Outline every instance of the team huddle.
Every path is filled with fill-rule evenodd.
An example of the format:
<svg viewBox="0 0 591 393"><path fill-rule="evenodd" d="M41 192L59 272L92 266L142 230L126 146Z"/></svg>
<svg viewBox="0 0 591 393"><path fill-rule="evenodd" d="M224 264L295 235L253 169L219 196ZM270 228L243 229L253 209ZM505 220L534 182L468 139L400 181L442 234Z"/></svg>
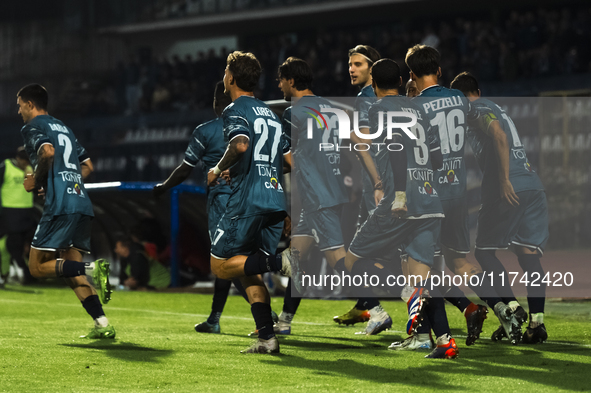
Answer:
<svg viewBox="0 0 591 393"><path fill-rule="evenodd" d="M356 235L346 249L340 220L349 198L340 166L339 143L344 139L339 130L342 111L332 102L312 93L313 72L305 60L289 57L278 69L279 88L290 105L281 118L254 95L262 70L254 54L235 51L228 56L223 82L217 84L213 104L218 118L195 128L183 161L163 183L153 187L156 196L183 182L200 161L206 169L208 224L211 246L210 266L216 277L212 311L207 321L194 326L197 332L220 333L219 321L232 283L250 304L258 338L244 353L279 353L278 335L291 334L291 324L302 298L292 292L292 287L304 295L304 274L315 269L311 250L316 246L335 273L376 276L386 283L399 263L404 277L419 277L412 286L385 288L390 296L401 296L408 306L407 339L390 344L389 350L430 350L427 358L455 358L459 351L448 324L445 299L465 315L469 346L479 338L489 307L501 323L491 338L496 341L506 338L513 344L543 342L548 338L544 324L545 284L526 287L530 322L522 333L528 314L518 302L509 286L494 286L487 272L508 276L495 250L512 248L524 272L544 274L539 261L548 238L548 212L543 186L528 162L517 131L510 117L496 103L480 97L477 79L467 73L460 73L448 88L436 84L441 73L439 51L423 44L409 48L405 60L410 72L405 97L398 94L403 82L398 64L366 45L359 45L348 52L351 83L361 89L354 107L357 122L348 136L351 142L368 144L369 149L356 151L362 170L363 192ZM90 160L67 126L46 114L47 103L27 95L24 87L17 97L26 124L22 133L35 173L27 189L45 192L44 216L33 241L31 272L35 277L65 276L96 324L89 338L114 338L115 332L104 315L97 293L83 275L92 274L103 304L110 298L107 262L81 263L81 252L88 252L92 209L81 179L93 170ZM393 321L370 287L355 288L359 298L351 310L333 320L346 325L367 321L363 334L374 335L392 327ZM479 211L475 255L478 266L466 261L470 248L464 149L469 141L482 173L482 205ZM446 265L454 275L477 276L479 285L469 285L486 306L472 303L457 286L432 286L432 280L443 273ZM271 310L270 296L261 275L268 272L278 272L290 278L279 317ZM292 172L297 191L288 202L282 179L286 172ZM287 208L290 202L301 210L290 231ZM291 232L291 246L278 254L277 247L284 233ZM64 171L78 176L63 177Z"/></svg>

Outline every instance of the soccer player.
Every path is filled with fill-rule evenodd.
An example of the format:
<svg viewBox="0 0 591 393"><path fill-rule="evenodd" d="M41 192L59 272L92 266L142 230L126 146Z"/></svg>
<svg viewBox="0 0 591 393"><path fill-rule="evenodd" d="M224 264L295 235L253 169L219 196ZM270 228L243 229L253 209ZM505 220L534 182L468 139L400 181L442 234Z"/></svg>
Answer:
<svg viewBox="0 0 591 393"><path fill-rule="evenodd" d="M486 316L486 307L475 304L468 300L463 293L457 287L453 286L447 289L443 288L444 295L447 300L454 305L456 305L466 318L468 327L468 336L466 340L466 345L470 346L477 340L482 329L482 323ZM394 342L390 345L389 349L394 350L407 350L430 349L432 346L430 335L430 327L427 321L423 321L414 333L405 340ZM407 98L417 97L418 93L415 80L409 79L406 84L405 88ZM444 268L441 263L441 255L436 255L434 260L435 262L432 271L432 276L436 274L440 275ZM402 297L404 301L408 301L408 297L416 289L408 284L402 292Z"/></svg>
<svg viewBox="0 0 591 393"><path fill-rule="evenodd" d="M415 45L407 51L406 63L410 70L411 79L415 81L419 94L413 100L424 109L434 130L439 136L444 165L437 170L435 188L441 199L445 217L442 223L440 244L445 260L451 271L458 275L478 276L480 281L489 279L483 276L481 268L468 262L465 257L470 249L467 206L466 171L464 157L465 135L468 119L480 120L479 113L460 91L446 88L437 84L441 73L439 52L434 48L424 45ZM518 342L521 311L513 307L516 303L506 304L488 282L484 286L470 286L493 310L503 325ZM486 310L471 303L457 287L452 286L446 294L450 301L464 313L467 321L469 337L467 341L473 342L479 335L486 315ZM475 256L480 263L478 249Z"/></svg>
<svg viewBox="0 0 591 393"><path fill-rule="evenodd" d="M292 235L291 247L293 253L296 249L301 263L307 262L310 250L315 244L324 255L330 266L338 271L343 271L345 252L340 220L344 205L349 201L340 170L340 154L338 148L339 141L337 117L321 110L333 106L330 102L312 93L313 74L308 64L301 59L290 57L278 69L279 86L286 100L298 99L293 105L285 110L283 117L284 126L290 140L295 142L292 146L295 179L302 208L298 223ZM290 323L302 298L291 298L291 288L287 287L283 311L279 317L278 330L286 335L290 333ZM379 178L370 154L362 153L361 159L370 169L373 179L377 183ZM314 120L312 134L308 129L308 120L315 117L323 120ZM380 331L370 330L367 334L376 334Z"/></svg>
<svg viewBox="0 0 591 393"><path fill-rule="evenodd" d="M481 255L479 261L486 270L507 273L495 254L497 249L503 249L510 245L512 250L517 256L519 264L530 279L535 279L536 275L542 279L538 286L532 285L527 286L530 322L523 336L523 343L537 343L545 341L548 337L543 319L544 315L546 285L540 259L549 236L547 203L544 188L538 176L530 166L525 151L514 123L504 110L490 100L482 98L476 78L467 72L458 75L452 82L451 86L463 92L475 107L485 107L491 111L488 115L491 125L487 128L477 126L469 128L470 143L483 173L482 188L482 204L478 218L478 229L476 243L477 254ZM493 336L495 341L507 336L500 326Z"/></svg>
<svg viewBox="0 0 591 393"><path fill-rule="evenodd" d="M223 132L223 123L221 117L222 112L231 102L231 98L224 93L224 85L222 80L216 84L214 94L213 107L217 118L196 127L192 134L191 139L185 153L185 157L183 161L164 182L155 186L153 191L155 196L160 196L168 190L180 184L188 178L196 165L201 161L206 171L213 167L222 157L226 148ZM225 211L227 202L231 192L229 184L223 179L219 179L214 185L208 188L207 203L208 225L209 236L211 241L218 223ZM216 278L214 285L214 294L212 304L212 310L207 320L194 326L197 332L208 333L220 333L219 321L233 281ZM235 279L234 284L245 297L244 290L239 281Z"/></svg>
<svg viewBox="0 0 591 393"><path fill-rule="evenodd" d="M409 79L406 84L405 89L407 98L411 98L416 97L419 93L415 80Z"/></svg>
<svg viewBox="0 0 591 393"><path fill-rule="evenodd" d="M258 83L262 70L259 62L253 54L236 51L228 55L224 78L225 93L229 95L233 102L222 113L224 137L229 144L222 158L208 173L208 185L214 185L223 170L230 169L232 189L225 211L212 237L211 256L210 260L212 271L218 278L229 279L240 278L248 297L258 333L258 340L243 353L279 353L279 344L274 332L268 291L259 274L271 271L280 271L286 276L291 276L290 253L289 248L281 254L274 255L282 232L286 206L285 196L280 181L283 169L283 162L291 163L291 153L282 146L282 126L280 120L267 105L254 97L254 91Z"/></svg>
<svg viewBox="0 0 591 393"><path fill-rule="evenodd" d="M392 139L384 138L384 143L389 146L392 142L402 145L402 149L380 149L376 157L384 187L384 197L356 234L348 250L345 263L354 275L377 275L382 283L388 282L391 271L376 259L399 247L408 258L409 273L421 277L421 283L426 284L431 267L443 216L443 212L439 198L427 179L433 179L432 159L438 164L442 161L436 134L430 132L429 122L421 108L404 97L398 96L398 88L401 84L400 70L397 63L389 59L382 59L374 64L371 70L374 90L379 100L371 106L368 113L370 130L378 130L381 124L387 124L389 113L403 111L415 116L416 124L407 129L392 133ZM455 358L459 352L451 334L441 295L436 287L432 292L433 297L423 308L437 337L437 347L426 357L433 358ZM409 309L422 302L423 287L415 291L408 302ZM408 331L416 328L410 324ZM407 117L400 122L409 122Z"/></svg>
<svg viewBox="0 0 591 393"><path fill-rule="evenodd" d="M36 84L24 86L17 94L18 111L25 123L21 131L27 153L35 173L25 179L25 190L44 192L45 200L43 213L31 245L29 260L30 273L36 278L64 277L66 281L73 290L87 312L94 319L94 328L86 335L80 337L93 339L114 338L116 333L106 317L101 304L110 301L111 289L109 281L109 263L103 260L87 263L82 263L82 253L90 253L91 222L94 215L92 204L85 189L83 181L93 170L93 165L85 150L77 141L72 131L59 120L47 114L48 94L43 86ZM91 275L98 289L98 293L88 281L85 275Z"/></svg>
<svg viewBox="0 0 591 393"><path fill-rule="evenodd" d="M352 85L357 86L360 90L354 105L355 109L359 114L358 130L364 134L369 134L368 108L376 101L376 96L372 86L372 79L370 70L373 64L381 58L379 52L371 46L365 45L358 45L348 51L349 61L349 72ZM381 311L372 315L387 315L381 306L379 301L374 295L366 298L360 298L352 309L342 315L332 318L336 323L348 325L371 320L370 308ZM369 213L375 209L377 203L374 193L378 184L373 180L365 164L361 161L365 169L361 171L362 182L362 197L357 224L358 228L366 219ZM352 142L368 142L371 146L368 152L371 156L374 166L375 164L376 147L371 140L355 140L355 134L351 133ZM376 331L371 327L384 325L378 321L371 321L366 328L366 333ZM393 259L397 259L397 255L392 255Z"/></svg>

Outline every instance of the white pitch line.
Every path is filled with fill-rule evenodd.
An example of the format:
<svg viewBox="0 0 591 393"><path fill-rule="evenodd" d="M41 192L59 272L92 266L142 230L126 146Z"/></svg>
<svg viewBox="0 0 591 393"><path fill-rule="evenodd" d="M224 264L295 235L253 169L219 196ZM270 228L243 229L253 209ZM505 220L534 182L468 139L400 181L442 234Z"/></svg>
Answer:
<svg viewBox="0 0 591 393"><path fill-rule="evenodd" d="M108 310L150 313L192 317L208 317L208 314L201 314L185 313L140 309L117 307L110 307L109 305ZM48 305L53 305L67 307L80 307L80 305L63 303L51 303L9 299L0 299L0 302L23 303L27 304ZM591 344L581 344L561 342L547 341L543 344L561 345L585 348L591 348ZM303 321L295 321L291 323L300 325L323 326L336 326L332 324L307 322ZM252 321L252 318L223 315L223 319L230 319ZM389 329L388 333L405 334L407 333L404 331L400 331ZM462 335L454 335L458 338L465 338L468 336ZM490 336L479 339L491 340Z"/></svg>

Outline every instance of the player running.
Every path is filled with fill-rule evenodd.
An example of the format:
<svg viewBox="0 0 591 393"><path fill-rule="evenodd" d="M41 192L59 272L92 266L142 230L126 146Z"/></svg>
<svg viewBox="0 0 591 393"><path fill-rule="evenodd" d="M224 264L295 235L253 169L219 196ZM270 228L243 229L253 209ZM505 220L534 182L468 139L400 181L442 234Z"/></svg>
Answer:
<svg viewBox="0 0 591 393"><path fill-rule="evenodd" d="M280 182L283 166L282 149L288 164L291 159L289 150L282 146L282 126L280 120L266 104L254 97L254 90L258 83L262 70L259 62L253 54L236 51L228 55L224 78L225 93L234 101L222 113L224 136L228 144L222 159L208 173L208 185L214 185L223 170L230 169L231 185L232 190L225 211L212 237L211 260L212 271L218 278L227 279L240 278L248 297L258 333L258 340L243 353L279 353L279 343L274 333L269 294L259 274L271 271L280 271L287 276L291 275L290 250L275 256L276 249L282 232L286 206L285 196Z"/></svg>
<svg viewBox="0 0 591 393"><path fill-rule="evenodd" d="M470 143L483 173L482 188L482 205L479 213L476 246L479 261L486 270L507 273L495 254L497 249L506 249L509 245L517 257L520 265L529 278L539 277L538 285L527 285L530 322L523 336L523 343L535 343L544 342L548 337L543 319L545 302L546 285L540 259L549 236L547 203L544 188L538 176L531 167L513 121L499 106L489 100L482 98L476 78L467 72L458 75L452 82L451 86L463 92L476 108L483 106L491 110L488 116L491 125L487 128L479 126L469 128ZM502 326L493 333L492 339L496 341L507 336ZM512 296L506 301L515 301Z"/></svg>
<svg viewBox="0 0 591 393"><path fill-rule="evenodd" d="M91 222L94 216L92 204L87 194L83 181L93 170L93 165L85 150L78 142L72 131L59 120L47 114L48 94L43 85L31 84L22 88L17 95L18 112L26 123L21 132L27 153L35 173L25 179L25 189L30 192L34 191L43 193L45 198L43 213L32 242L29 258L29 270L33 277L40 278L63 277L81 302L85 310L94 319L94 326L88 334L80 337L92 339L115 338L116 333L106 317L101 304L109 302L111 295L111 287L109 281L109 262L102 260L86 263L82 262L82 253L90 253ZM88 282L86 275L92 276L98 291Z"/></svg>
<svg viewBox="0 0 591 393"><path fill-rule="evenodd" d="M213 107L217 118L200 125L194 130L183 161L164 182L155 186L153 192L156 197L160 196L170 189L180 184L188 178L196 165L201 161L206 171L214 166L222 157L226 148L223 133L223 123L221 117L222 112L231 102L230 97L224 94L224 86L222 80L216 84L214 94ZM211 241L218 223L225 211L227 202L231 192L229 184L223 179L219 179L214 185L208 188L207 203L208 225L209 236ZM214 285L214 294L212 304L212 310L207 320L194 326L197 332L208 333L220 333L219 321L226 302L233 281L216 278ZM234 280L234 284L241 294L246 298L244 290L238 280Z"/></svg>

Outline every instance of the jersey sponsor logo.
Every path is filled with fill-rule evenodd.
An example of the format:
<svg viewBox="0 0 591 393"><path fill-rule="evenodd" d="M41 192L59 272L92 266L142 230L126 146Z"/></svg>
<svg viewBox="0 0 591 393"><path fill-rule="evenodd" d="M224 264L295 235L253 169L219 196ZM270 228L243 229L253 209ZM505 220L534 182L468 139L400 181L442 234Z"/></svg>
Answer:
<svg viewBox="0 0 591 393"><path fill-rule="evenodd" d="M268 188L272 188L276 190L281 191L283 190L281 185L275 177L273 177L267 182L265 182L265 187Z"/></svg>
<svg viewBox="0 0 591 393"><path fill-rule="evenodd" d="M84 198L85 196L83 191L78 183L77 183L73 186L75 187L68 187L66 188L66 192L69 194L76 195Z"/></svg>
<svg viewBox="0 0 591 393"><path fill-rule="evenodd" d="M72 195L76 195L81 197L85 197L84 191L82 190L80 185L82 182L82 178L80 174L75 172L67 171L62 171L57 174L60 175L62 181L67 182L74 183L74 186L66 188L66 192Z"/></svg>
<svg viewBox="0 0 591 393"><path fill-rule="evenodd" d="M432 169L422 168L409 168L408 170L407 168L408 175L411 180L418 181L432 182L434 177L434 172Z"/></svg>
<svg viewBox="0 0 591 393"><path fill-rule="evenodd" d="M515 159L519 159L522 160L526 159L526 156L525 149L521 148L519 149L511 149L511 151Z"/></svg>
<svg viewBox="0 0 591 393"><path fill-rule="evenodd" d="M437 196L437 192L432 186L430 183L431 182L424 182L424 184L423 185L418 187L418 190L420 194L432 196L433 197Z"/></svg>
<svg viewBox="0 0 591 393"><path fill-rule="evenodd" d="M64 126L59 124L52 123L48 123L49 126L52 131L55 131L63 133L69 133L68 129Z"/></svg>
<svg viewBox="0 0 591 393"><path fill-rule="evenodd" d="M259 176L265 178L269 178L264 183L265 188L277 190L279 192L283 192L283 189L280 183L277 179L278 179L277 169L267 164L256 164Z"/></svg>
<svg viewBox="0 0 591 393"><path fill-rule="evenodd" d="M67 171L62 171L57 173L60 175L63 181L79 183L83 182L82 181L81 174L75 172Z"/></svg>
<svg viewBox="0 0 591 393"><path fill-rule="evenodd" d="M529 172L534 172L533 168L532 170L530 163L526 161L524 164L525 169Z"/></svg>
<svg viewBox="0 0 591 393"><path fill-rule="evenodd" d="M432 101L424 103L423 107L428 114L430 110L434 112L439 111L444 109L463 105L462 99L458 96L451 96L453 97L448 97L436 99Z"/></svg>
<svg viewBox="0 0 591 393"><path fill-rule="evenodd" d="M450 184L455 185L459 184L459 180L454 170L451 169L446 172L445 176L441 176L439 179L439 184Z"/></svg>

